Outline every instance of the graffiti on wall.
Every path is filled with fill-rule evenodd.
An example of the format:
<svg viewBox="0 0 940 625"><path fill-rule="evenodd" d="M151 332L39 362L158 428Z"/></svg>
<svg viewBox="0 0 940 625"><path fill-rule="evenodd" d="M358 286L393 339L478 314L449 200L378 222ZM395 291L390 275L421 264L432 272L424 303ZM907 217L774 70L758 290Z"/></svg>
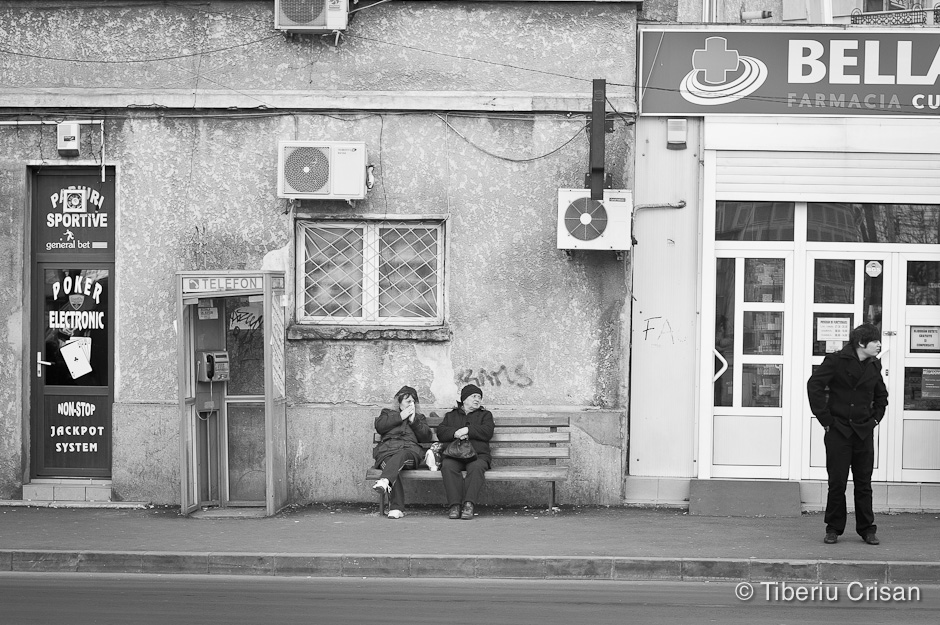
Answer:
<svg viewBox="0 0 940 625"><path fill-rule="evenodd" d="M468 368L457 374L457 381L459 385L473 384L482 387L488 384L492 386L514 386L525 389L533 384L533 380L525 371L524 365L517 364L511 372L506 365L502 364L498 368L492 369L481 367L477 369Z"/></svg>
<svg viewBox="0 0 940 625"><path fill-rule="evenodd" d="M643 340L651 342L656 345L668 342L672 344L676 343L674 332L668 319L660 316L655 316L644 319L645 327L641 330L643 334Z"/></svg>

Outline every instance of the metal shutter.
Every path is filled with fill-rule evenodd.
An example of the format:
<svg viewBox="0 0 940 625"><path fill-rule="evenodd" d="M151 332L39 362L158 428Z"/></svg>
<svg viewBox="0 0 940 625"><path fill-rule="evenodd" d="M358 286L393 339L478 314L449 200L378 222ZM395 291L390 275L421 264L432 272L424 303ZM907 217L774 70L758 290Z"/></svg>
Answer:
<svg viewBox="0 0 940 625"><path fill-rule="evenodd" d="M721 199L756 200L922 203L940 203L940 154L905 154L746 151L716 151L716 198Z"/></svg>

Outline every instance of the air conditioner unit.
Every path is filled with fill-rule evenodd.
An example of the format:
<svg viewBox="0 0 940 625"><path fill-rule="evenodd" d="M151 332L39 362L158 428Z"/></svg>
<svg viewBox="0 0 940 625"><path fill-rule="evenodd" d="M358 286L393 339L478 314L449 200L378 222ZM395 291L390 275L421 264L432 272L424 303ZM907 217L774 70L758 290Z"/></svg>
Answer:
<svg viewBox="0 0 940 625"><path fill-rule="evenodd" d="M348 0L275 0L275 29L293 32L312 33L326 33L346 29L348 21Z"/></svg>
<svg viewBox="0 0 940 625"><path fill-rule="evenodd" d="M623 251L631 249L631 222L633 206L632 192L628 190L618 190L604 189L602 201L592 200L590 189L558 189L557 246L560 250L608 250Z"/></svg>
<svg viewBox="0 0 940 625"><path fill-rule="evenodd" d="M366 198L367 150L364 142L309 141L281 141L278 145L278 179L277 194L279 198L302 199L339 199L352 200Z"/></svg>

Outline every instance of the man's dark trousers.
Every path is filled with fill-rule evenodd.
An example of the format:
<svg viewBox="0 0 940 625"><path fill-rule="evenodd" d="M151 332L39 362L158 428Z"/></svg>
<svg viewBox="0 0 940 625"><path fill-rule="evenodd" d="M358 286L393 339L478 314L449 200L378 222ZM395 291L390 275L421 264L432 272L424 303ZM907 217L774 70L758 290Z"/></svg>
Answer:
<svg viewBox="0 0 940 625"><path fill-rule="evenodd" d="M856 532L863 537L878 530L874 522L871 479L874 465L874 436L872 432L863 440L854 430L847 438L838 427L832 426L825 435L828 477L828 496L825 517L828 532L834 532L839 535L844 532L847 520L846 490L850 466L853 478L856 525Z"/></svg>

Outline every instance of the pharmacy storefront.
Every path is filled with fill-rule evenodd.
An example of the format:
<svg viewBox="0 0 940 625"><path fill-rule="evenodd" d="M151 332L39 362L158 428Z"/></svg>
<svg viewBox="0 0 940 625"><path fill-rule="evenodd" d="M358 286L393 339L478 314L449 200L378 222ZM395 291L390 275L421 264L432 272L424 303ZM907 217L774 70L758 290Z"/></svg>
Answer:
<svg viewBox="0 0 940 625"><path fill-rule="evenodd" d="M826 471L822 429L809 411L804 383L826 354L843 348L852 328L866 321L881 327L884 337L881 357L890 395L887 417L877 431L876 508L900 510L940 509L940 41L935 34L925 30L785 27L660 27L640 27L638 147L636 204L665 205L684 199L684 210L653 210L636 216L635 294L631 432L631 460L632 476L708 479L798 481L804 510L824 508ZM635 366L645 360L680 363L682 393L653 368ZM660 264L678 278L675 290L652 288ZM649 341L668 318L668 340ZM672 396L676 404L662 411L662 397ZM671 442L684 452L664 451ZM651 248L642 253L644 232Z"/></svg>

